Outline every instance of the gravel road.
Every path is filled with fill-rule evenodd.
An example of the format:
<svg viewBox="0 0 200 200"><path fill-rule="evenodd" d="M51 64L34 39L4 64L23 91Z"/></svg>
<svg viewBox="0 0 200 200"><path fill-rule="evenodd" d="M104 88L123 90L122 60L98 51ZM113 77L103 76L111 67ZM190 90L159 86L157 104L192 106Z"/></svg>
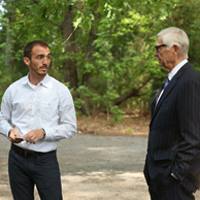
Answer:
<svg viewBox="0 0 200 200"><path fill-rule="evenodd" d="M147 138L143 137L107 136L103 136L81 135L77 134L74 138L60 141L58 149L58 157L60 165L64 200L119 200L123 199L130 200L150 200L145 180L142 173L146 151ZM7 156L10 146L10 142L0 134L0 200L12 200L9 186L7 168ZM196 200L200 200L200 191L196 195ZM35 200L39 200L37 192L35 192Z"/></svg>

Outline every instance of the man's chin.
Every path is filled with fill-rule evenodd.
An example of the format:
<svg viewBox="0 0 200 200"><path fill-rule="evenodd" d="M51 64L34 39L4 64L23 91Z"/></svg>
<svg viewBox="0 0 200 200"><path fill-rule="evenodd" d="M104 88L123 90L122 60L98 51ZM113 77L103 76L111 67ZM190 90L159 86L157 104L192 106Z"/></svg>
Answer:
<svg viewBox="0 0 200 200"><path fill-rule="evenodd" d="M163 67L163 63L160 63L159 61L159 66L162 67Z"/></svg>
<svg viewBox="0 0 200 200"><path fill-rule="evenodd" d="M46 76L47 73L38 73L38 76L42 77Z"/></svg>

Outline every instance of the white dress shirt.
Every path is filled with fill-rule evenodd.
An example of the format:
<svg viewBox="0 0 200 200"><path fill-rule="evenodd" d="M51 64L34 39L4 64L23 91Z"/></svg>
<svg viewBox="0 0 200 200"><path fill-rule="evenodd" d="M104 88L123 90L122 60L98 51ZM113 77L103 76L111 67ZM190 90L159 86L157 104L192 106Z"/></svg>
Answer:
<svg viewBox="0 0 200 200"><path fill-rule="evenodd" d="M168 76L170 82L171 80L175 75L188 61L186 58L185 60L184 60L178 64L178 65L174 67L170 73L169 72Z"/></svg>
<svg viewBox="0 0 200 200"><path fill-rule="evenodd" d="M58 143L60 139L69 138L73 136L77 131L76 118L75 114L75 110L72 97L67 87L63 84L47 74L43 80L36 86L33 85L29 82L28 75L22 78L10 85L3 95L1 107L0 118L0 133L1 133L8 137L9 130L13 127L18 130L20 135L24 137L29 131L44 128L46 134L45 138L37 141L36 144L30 144L29 142L23 141L21 143L15 144L22 148L39 152L48 152L56 149Z"/></svg>

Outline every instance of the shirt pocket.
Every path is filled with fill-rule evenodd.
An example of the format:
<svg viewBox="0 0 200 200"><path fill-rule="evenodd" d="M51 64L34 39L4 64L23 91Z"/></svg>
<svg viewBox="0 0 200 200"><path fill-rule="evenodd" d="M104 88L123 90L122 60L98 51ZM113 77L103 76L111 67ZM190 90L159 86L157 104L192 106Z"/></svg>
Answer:
<svg viewBox="0 0 200 200"><path fill-rule="evenodd" d="M44 120L49 120L47 119L51 120L53 117L55 120L56 115L58 118L59 114L59 100L56 98L52 98L50 99L46 99L48 100L44 101L40 104L40 108L41 116Z"/></svg>

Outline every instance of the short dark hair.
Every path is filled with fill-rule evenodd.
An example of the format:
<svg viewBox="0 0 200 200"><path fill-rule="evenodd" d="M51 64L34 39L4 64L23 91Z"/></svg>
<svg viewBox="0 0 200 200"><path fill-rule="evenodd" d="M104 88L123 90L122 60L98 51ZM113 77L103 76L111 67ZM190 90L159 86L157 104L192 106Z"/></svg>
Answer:
<svg viewBox="0 0 200 200"><path fill-rule="evenodd" d="M50 49L49 45L44 41L42 40L36 40L29 42L24 48L24 57L28 57L31 61L31 56L32 48L37 45L39 45L43 47L49 48Z"/></svg>

